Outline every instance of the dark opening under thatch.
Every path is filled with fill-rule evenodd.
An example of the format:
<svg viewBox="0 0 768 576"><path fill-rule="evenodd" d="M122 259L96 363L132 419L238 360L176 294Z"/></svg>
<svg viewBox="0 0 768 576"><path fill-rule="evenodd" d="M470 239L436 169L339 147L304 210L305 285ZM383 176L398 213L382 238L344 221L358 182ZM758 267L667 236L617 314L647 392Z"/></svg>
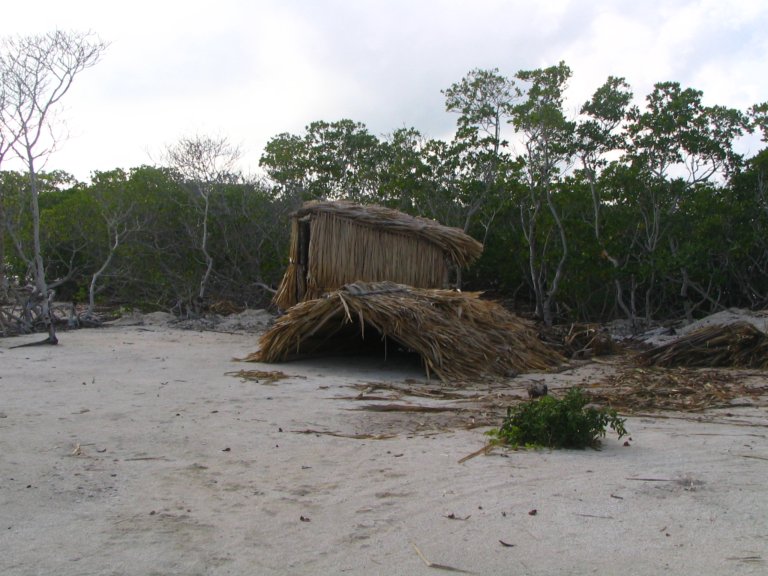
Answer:
<svg viewBox="0 0 768 576"><path fill-rule="evenodd" d="M321 350L325 353L344 352L352 326L359 340L387 338L419 354L428 375L435 375L444 381L459 381L511 376L524 372L547 370L561 363L563 358L540 341L531 323L515 316L496 303L479 299L477 293L464 293L446 290L419 289L390 282L370 283L356 282L317 299L301 302L289 310L260 338L260 349L244 360L259 362L282 362Z"/></svg>
<svg viewBox="0 0 768 576"><path fill-rule="evenodd" d="M649 365L665 367L681 366L690 367L719 367L768 368L768 335L748 322L738 322L732 324L707 326L667 344L656 347L643 353L639 357L640 362Z"/></svg>

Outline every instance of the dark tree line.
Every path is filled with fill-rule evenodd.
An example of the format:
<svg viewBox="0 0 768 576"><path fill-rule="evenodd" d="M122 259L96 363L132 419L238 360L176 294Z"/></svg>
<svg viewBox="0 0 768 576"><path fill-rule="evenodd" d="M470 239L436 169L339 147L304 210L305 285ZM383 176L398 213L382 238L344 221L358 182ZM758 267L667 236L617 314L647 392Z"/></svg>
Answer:
<svg viewBox="0 0 768 576"><path fill-rule="evenodd" d="M43 251L46 255L47 275L59 285L57 298L93 305L97 302L199 313L205 301L229 300L240 305L265 305L264 287L279 277L287 244L286 222L288 209L262 182L248 182L231 175L227 180L208 184L208 198L203 200L197 187L188 185L186 177L168 168L142 166L127 173L121 170L94 173L89 184L73 182L65 173L41 174L42 189L40 195ZM2 172L1 176L7 207L13 206L28 184L26 178L14 172ZM7 275L22 284L26 274L26 263L10 253L6 258ZM24 211L8 211L9 225L22 234L28 227ZM204 228L207 235L205 251L200 247ZM211 297L200 290L204 279Z"/></svg>
<svg viewBox="0 0 768 576"><path fill-rule="evenodd" d="M307 199L343 199L386 205L463 229L486 244L482 259L459 280L467 287L487 290L529 307L544 322L625 318L638 323L669 317L694 317L732 306L768 307L768 151L746 158L736 153L736 142L747 133L757 131L766 140L768 105L760 103L745 111L704 104L702 92L671 82L658 83L638 106L625 79L609 77L573 118L566 113L563 100L572 71L562 63L547 68L520 71L511 79L494 70L474 70L444 91L447 112L456 115L456 131L451 141L434 140L409 127L378 138L354 120L312 122L301 134L279 134L269 141L260 159L265 178L246 178L234 168L239 152L226 141L197 135L168 148L165 165L94 173L87 184L60 173L0 171L0 297L7 308L20 307L41 274L60 300L81 302L92 316L98 303L173 310L185 314L201 314L213 303L228 301L239 306L265 306L286 264L289 213ZM7 313L0 325L7 333L11 324ZM29 197L38 201L38 212L29 209ZM28 258L39 246L40 259Z"/></svg>
<svg viewBox="0 0 768 576"><path fill-rule="evenodd" d="M738 154L735 147L741 136L757 131L766 140L767 104L759 104L746 111L704 104L702 91L663 81L637 106L627 81L610 76L571 119L562 106L571 71L564 62L548 68L522 71L510 79L493 70L474 70L444 91L447 111L457 114L456 133L451 141L430 140L414 129L401 129L380 140L371 135L364 125L350 121L312 123L303 134L280 134L268 143L261 161L277 194L296 199L345 197L384 204L460 227L485 243L485 255L466 279L474 288L493 289L530 303L537 316L548 323L567 319L600 320L622 317L637 323L665 317L694 317L732 306L764 307L768 304L765 171L766 150L747 159Z"/></svg>

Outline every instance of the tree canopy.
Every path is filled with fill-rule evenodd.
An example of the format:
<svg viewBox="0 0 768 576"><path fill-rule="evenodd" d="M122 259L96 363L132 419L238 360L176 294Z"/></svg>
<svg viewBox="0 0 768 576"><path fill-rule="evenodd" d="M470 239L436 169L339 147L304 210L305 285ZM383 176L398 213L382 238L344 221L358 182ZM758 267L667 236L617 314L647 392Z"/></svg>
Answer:
<svg viewBox="0 0 768 576"><path fill-rule="evenodd" d="M704 315L729 306L768 307L768 148L748 158L738 152L740 138L755 132L768 142L768 103L756 103L745 111L706 103L702 91L671 81L658 82L644 98L636 99L626 78L608 77L574 115L564 105L572 70L562 62L545 68L519 71L509 78L496 69L474 69L443 91L446 113L456 116L456 129L451 139L431 139L415 127L403 127L377 137L363 123L348 119L312 121L301 133L274 135L259 158L263 177L243 176L232 162L240 152L223 138L183 138L169 151L164 165L96 172L86 184L63 173L39 173L40 245L45 258L45 277L60 285L59 296L89 303L92 310L99 302L200 313L219 300L239 306L267 305L270 287L280 278L288 252L288 214L308 199L341 199L384 205L460 228L485 244L483 257L458 282L469 288L486 290L547 322L625 318L639 324L660 318ZM24 174L0 170L0 279L22 285L33 280L27 248L34 244L34 218L24 199L33 183ZM19 144L6 129L0 142L0 158Z"/></svg>

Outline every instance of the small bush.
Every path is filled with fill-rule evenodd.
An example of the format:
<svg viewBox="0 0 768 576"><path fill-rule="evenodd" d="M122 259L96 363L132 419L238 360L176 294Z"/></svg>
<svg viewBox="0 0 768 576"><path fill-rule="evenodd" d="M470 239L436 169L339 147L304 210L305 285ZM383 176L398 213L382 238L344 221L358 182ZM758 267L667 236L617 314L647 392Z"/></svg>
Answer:
<svg viewBox="0 0 768 576"><path fill-rule="evenodd" d="M600 439L606 435L606 427L610 426L620 438L627 434L624 424L626 420L619 417L615 410L607 408L599 409L587 407L588 399L581 389L573 388L560 400L550 396L546 396L509 408L500 428L489 431L493 443L509 445L513 447L525 446L530 447L574 448L597 447Z"/></svg>

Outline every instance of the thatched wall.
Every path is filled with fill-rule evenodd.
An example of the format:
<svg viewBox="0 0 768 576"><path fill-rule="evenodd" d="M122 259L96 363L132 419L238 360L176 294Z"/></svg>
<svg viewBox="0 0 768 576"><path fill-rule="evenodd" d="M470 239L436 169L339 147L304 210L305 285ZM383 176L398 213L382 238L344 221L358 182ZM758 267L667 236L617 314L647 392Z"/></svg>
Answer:
<svg viewBox="0 0 768 576"><path fill-rule="evenodd" d="M413 217L397 211L377 206L361 206L346 202L308 202L292 216L291 243L289 265L274 300L279 308L286 309L303 300L313 299L351 282L391 281L421 288L443 288L448 286L449 266L466 267L482 253L482 245L458 229L446 227L427 219Z"/></svg>
<svg viewBox="0 0 768 576"><path fill-rule="evenodd" d="M354 283L321 298L299 303L278 319L271 329L262 336L259 350L247 357L247 361L266 362L280 362L321 351L327 354L344 351L333 348L334 337L352 326L359 331L359 339L388 338L420 354L427 374L436 376L445 381L477 380L492 377L508 377L522 372L543 371L561 363L563 358L540 341L530 323L513 315L496 303L479 299L477 294L442 290L419 289L388 282L376 283Z"/></svg>
<svg viewBox="0 0 768 576"><path fill-rule="evenodd" d="M415 235L401 234L360 225L350 219L326 213L321 213L312 218L306 298L312 299L320 296L324 293L355 281L370 282L385 279L416 287L444 287L448 280L448 272L445 256L439 246Z"/></svg>
<svg viewBox="0 0 768 576"><path fill-rule="evenodd" d="M299 223L297 218L293 217L291 220L291 232L289 252L289 263L276 293L273 298L273 302L278 308L285 309L289 308L302 299L306 291L306 267L303 263L299 263L300 258L299 251Z"/></svg>

